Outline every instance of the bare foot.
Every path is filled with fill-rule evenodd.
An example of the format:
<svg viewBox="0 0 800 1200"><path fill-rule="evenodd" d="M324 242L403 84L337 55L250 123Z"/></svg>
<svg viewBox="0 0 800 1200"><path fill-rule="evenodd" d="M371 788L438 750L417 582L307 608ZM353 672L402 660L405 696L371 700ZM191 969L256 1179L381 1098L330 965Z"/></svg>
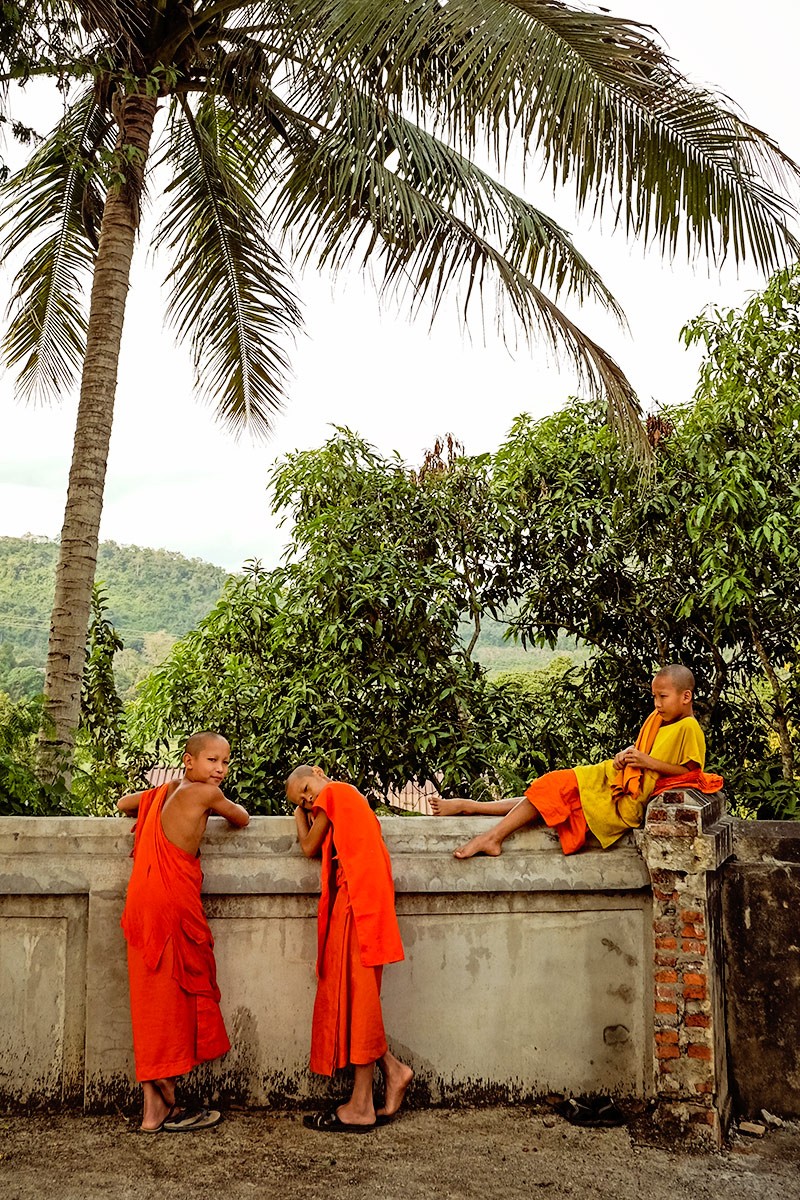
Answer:
<svg viewBox="0 0 800 1200"><path fill-rule="evenodd" d="M454 851L454 858L465 859L482 854L492 856L498 856L502 853L501 844L489 833L484 833L475 837L465 844Z"/></svg>
<svg viewBox="0 0 800 1200"><path fill-rule="evenodd" d="M349 1125L361 1125L370 1126L375 1124L375 1111L373 1106L368 1109L357 1106L351 1100L335 1109L336 1114L340 1121Z"/></svg>
<svg viewBox="0 0 800 1200"><path fill-rule="evenodd" d="M144 1105L142 1121L140 1128L146 1132L155 1132L159 1130L163 1123L172 1112L175 1100L174 1087L174 1081L167 1079L161 1079L153 1081L147 1081L142 1084L144 1099Z"/></svg>
<svg viewBox="0 0 800 1200"><path fill-rule="evenodd" d="M378 1117L393 1117L401 1107L408 1087L413 1079L414 1073L412 1069L387 1052L384 1058L380 1061L384 1077L384 1105L376 1111Z"/></svg>
<svg viewBox="0 0 800 1200"><path fill-rule="evenodd" d="M443 799L437 796L433 796L428 799L434 815L448 816L461 814L465 812L465 801L462 799Z"/></svg>

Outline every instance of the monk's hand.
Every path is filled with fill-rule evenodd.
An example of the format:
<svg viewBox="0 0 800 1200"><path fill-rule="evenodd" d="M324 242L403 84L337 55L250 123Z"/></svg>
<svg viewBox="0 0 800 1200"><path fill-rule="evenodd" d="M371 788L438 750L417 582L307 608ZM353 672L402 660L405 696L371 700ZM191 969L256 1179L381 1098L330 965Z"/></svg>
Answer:
<svg viewBox="0 0 800 1200"><path fill-rule="evenodd" d="M637 767L645 767L647 756L640 750L634 746L630 746L625 752L625 759L626 765Z"/></svg>
<svg viewBox="0 0 800 1200"><path fill-rule="evenodd" d="M613 765L615 770L619 771L623 770L626 764L626 760L627 748L618 752L613 759Z"/></svg>

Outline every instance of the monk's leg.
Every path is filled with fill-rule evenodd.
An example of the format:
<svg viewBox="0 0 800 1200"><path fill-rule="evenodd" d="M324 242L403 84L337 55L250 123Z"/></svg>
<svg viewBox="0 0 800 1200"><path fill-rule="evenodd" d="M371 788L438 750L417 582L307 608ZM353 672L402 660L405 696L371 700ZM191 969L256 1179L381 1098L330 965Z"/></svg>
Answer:
<svg viewBox="0 0 800 1200"><path fill-rule="evenodd" d="M156 1080L142 1082L144 1103L142 1120L140 1128L144 1131L155 1131L159 1129L174 1107L175 1099L174 1080L163 1078Z"/></svg>
<svg viewBox="0 0 800 1200"><path fill-rule="evenodd" d="M501 854L503 841L512 833L528 824L536 822L540 816L537 810L527 799L521 798L514 807L500 822L485 833L478 835L463 846L455 850L454 856L459 859L464 859L481 854L496 856Z"/></svg>
<svg viewBox="0 0 800 1200"><path fill-rule="evenodd" d="M497 801L482 802L464 798L444 799L437 797L430 797L429 802L434 814L439 816L452 815L472 815L501 816L507 814L519 803L520 797L509 798Z"/></svg>
<svg viewBox="0 0 800 1200"><path fill-rule="evenodd" d="M354 1065L354 1084L350 1099L336 1110L336 1114L343 1123L354 1125L372 1125L375 1121L375 1113L373 1095L374 1063L363 1065Z"/></svg>
<svg viewBox="0 0 800 1200"><path fill-rule="evenodd" d="M390 1117L395 1115L401 1106L407 1089L413 1078L413 1070L394 1056L389 1050L378 1060L384 1079L384 1105L376 1111L378 1116Z"/></svg>

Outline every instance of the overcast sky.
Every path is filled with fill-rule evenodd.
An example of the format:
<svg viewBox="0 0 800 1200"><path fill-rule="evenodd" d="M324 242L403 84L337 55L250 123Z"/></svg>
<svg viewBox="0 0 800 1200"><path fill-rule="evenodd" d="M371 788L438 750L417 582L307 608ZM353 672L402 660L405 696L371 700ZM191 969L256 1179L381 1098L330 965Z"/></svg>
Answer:
<svg viewBox="0 0 800 1200"><path fill-rule="evenodd" d="M176 550L236 570L251 556L273 566L284 540L270 514L266 478L274 461L292 449L318 446L329 436L331 423L349 426L386 453L396 450L409 462L417 462L439 434L453 432L471 454L496 448L519 412L544 415L561 406L577 386L568 371L557 371L541 347L509 354L498 340L475 329L471 343L459 329L454 301L432 328L379 308L373 288L356 271L333 282L312 273L298 281L306 327L294 354L290 400L268 444L236 443L193 398L190 360L162 327L164 262L153 261L139 245L127 311L101 536L105 540ZM749 268L712 273L706 265L669 264L620 236L610 237L578 220L568 196L553 200L547 187L533 180L525 194L575 234L575 240L623 305L631 328L624 334L603 313L586 307L578 317L584 329L614 354L646 403L686 401L693 392L699 358L678 345L679 328L708 303L737 305L765 282ZM611 12L655 25L685 73L696 82L711 84L732 98L752 122L771 134L789 154L800 160L796 89L799 20L796 0L764 0L756 6L741 0L605 1ZM59 535L62 522L77 398L67 396L58 408L26 408L14 401L12 379L0 378L0 535ZM3 309L10 281L0 278Z"/></svg>

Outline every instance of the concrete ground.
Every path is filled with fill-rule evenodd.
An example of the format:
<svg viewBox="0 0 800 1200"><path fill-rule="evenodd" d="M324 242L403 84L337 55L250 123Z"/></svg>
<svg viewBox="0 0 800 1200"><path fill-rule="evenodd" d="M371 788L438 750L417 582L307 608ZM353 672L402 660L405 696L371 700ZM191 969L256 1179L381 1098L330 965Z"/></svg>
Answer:
<svg viewBox="0 0 800 1200"><path fill-rule="evenodd" d="M206 1133L138 1135L124 1117L42 1116L0 1117L0 1197L4 1200L282 1200L506 1200L517 1197L574 1200L800 1200L800 1124L789 1124L756 1141L735 1133L722 1154L689 1154L677 1146L668 1150L634 1143L628 1128L597 1130L575 1128L556 1116L520 1107L417 1111L404 1114L394 1124L364 1136L321 1134L305 1130L299 1113L231 1113L220 1127Z"/></svg>

